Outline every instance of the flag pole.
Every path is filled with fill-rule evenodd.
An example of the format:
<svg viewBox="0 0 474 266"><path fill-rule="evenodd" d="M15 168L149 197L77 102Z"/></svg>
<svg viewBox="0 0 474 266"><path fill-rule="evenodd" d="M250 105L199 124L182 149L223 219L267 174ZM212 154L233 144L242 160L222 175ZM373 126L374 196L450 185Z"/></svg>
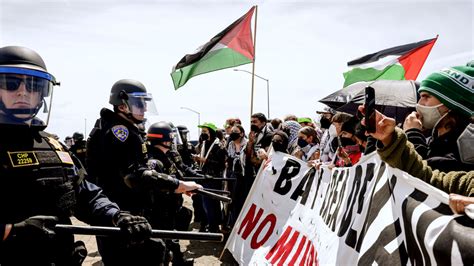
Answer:
<svg viewBox="0 0 474 266"><path fill-rule="evenodd" d="M255 12L254 31L254 58L252 64L252 74L251 93L250 112L250 117L253 113L253 107L254 89L255 71L256 50L256 41L257 23L257 17L258 5L256 5L255 8Z"/></svg>

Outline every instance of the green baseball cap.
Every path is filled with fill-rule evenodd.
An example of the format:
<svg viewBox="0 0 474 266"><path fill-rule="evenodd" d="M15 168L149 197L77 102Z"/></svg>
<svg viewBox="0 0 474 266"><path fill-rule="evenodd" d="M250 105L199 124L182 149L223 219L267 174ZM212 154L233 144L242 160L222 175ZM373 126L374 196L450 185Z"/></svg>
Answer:
<svg viewBox="0 0 474 266"><path fill-rule="evenodd" d="M311 118L305 117L300 117L302 118L298 118L297 121L299 123L311 123L313 122Z"/></svg>
<svg viewBox="0 0 474 266"><path fill-rule="evenodd" d="M217 126L216 128L215 124L206 122L201 125L198 125L199 128L207 128L214 131L215 133L217 130Z"/></svg>

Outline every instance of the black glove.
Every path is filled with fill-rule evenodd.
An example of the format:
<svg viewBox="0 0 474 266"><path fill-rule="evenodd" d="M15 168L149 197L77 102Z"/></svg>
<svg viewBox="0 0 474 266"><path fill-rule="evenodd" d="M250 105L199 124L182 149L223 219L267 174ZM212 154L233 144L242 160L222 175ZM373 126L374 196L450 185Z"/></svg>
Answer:
<svg viewBox="0 0 474 266"><path fill-rule="evenodd" d="M55 237L54 227L58 221L58 218L54 216L45 216L39 215L37 216L30 217L21 222L14 224L13 225L8 237L10 239L21 237L26 237L32 239L45 240L49 240Z"/></svg>
<svg viewBox="0 0 474 266"><path fill-rule="evenodd" d="M145 218L141 216L134 216L127 212L120 211L115 217L116 225L120 227L121 231L125 237L126 240L132 245L140 244L151 237L152 230L151 226Z"/></svg>

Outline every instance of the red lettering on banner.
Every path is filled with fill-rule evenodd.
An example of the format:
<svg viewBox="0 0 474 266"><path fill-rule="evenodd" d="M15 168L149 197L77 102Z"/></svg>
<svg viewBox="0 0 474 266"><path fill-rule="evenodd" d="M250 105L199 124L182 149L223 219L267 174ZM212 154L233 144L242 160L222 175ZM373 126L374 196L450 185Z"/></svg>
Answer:
<svg viewBox="0 0 474 266"><path fill-rule="evenodd" d="M253 230L254 229L263 213L263 209L261 208L259 209L257 214L255 216L256 205L252 204L249 210L246 215L242 221L241 225L238 232L239 236L244 226L245 228L242 237L245 241L249 235Z"/></svg>
<svg viewBox="0 0 474 266"><path fill-rule="evenodd" d="M303 235L302 239L301 239L296 252L294 256L292 258L288 265L295 265L297 259L301 253L302 250L304 246L307 242L306 240L307 240L306 236Z"/></svg>
<svg viewBox="0 0 474 266"><path fill-rule="evenodd" d="M265 218L260 224L256 231L252 237L251 243L251 247L252 249L256 249L263 245L266 242L273 232L275 227L277 218L274 214L270 214L265 217ZM259 236L261 232L265 227L270 222L270 226L265 235L261 241L257 241Z"/></svg>
<svg viewBox="0 0 474 266"><path fill-rule="evenodd" d="M293 230L292 226L288 226L284 233L282 235L266 256L265 258L270 261L271 264L276 264L278 260L279 262L280 260L280 264L284 264L284 263L288 257L291 252L292 249L295 245L297 239L300 233L299 232L295 230L295 231L291 238L288 242L286 241L289 237ZM271 260L269 259L273 256Z"/></svg>
<svg viewBox="0 0 474 266"><path fill-rule="evenodd" d="M313 243L309 240L308 239L307 243L304 253L299 265L305 265L305 263L307 260L307 256L310 251L312 244Z"/></svg>

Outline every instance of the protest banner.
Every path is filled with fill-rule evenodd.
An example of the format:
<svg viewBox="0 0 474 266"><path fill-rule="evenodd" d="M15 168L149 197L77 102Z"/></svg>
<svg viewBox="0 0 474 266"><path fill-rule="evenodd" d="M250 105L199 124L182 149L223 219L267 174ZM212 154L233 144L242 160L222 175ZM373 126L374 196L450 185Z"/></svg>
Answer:
<svg viewBox="0 0 474 266"><path fill-rule="evenodd" d="M394 265L417 264L429 265L434 264L453 264L457 265L474 263L474 222L467 215L454 215L448 206L448 195L430 185L384 163L376 153L363 157L359 163L349 168L335 168L331 171L326 166L319 169L309 168L306 163L286 154L275 152L264 164L260 170L240 215L225 246L240 264L247 265L277 264L294 265L371 265L375 263Z"/></svg>

